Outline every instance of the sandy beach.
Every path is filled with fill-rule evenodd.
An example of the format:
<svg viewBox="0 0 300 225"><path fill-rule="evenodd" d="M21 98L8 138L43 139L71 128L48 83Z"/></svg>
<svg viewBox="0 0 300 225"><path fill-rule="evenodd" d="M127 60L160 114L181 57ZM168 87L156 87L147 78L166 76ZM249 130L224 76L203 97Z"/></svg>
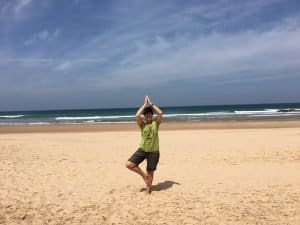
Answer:
<svg viewBox="0 0 300 225"><path fill-rule="evenodd" d="M285 224L296 225L300 224L300 126L299 121L280 122L216 123L162 124L160 132L160 146L161 158L154 180L153 193L147 196L143 191L144 184L142 179L125 168L124 163L137 148L140 138L139 130L134 124L125 126L108 125L104 128L99 126L82 127L78 126L34 126L24 127L12 126L0 128L0 224L145 224L216 224L240 225L265 224ZM146 167L144 162L142 168Z"/></svg>

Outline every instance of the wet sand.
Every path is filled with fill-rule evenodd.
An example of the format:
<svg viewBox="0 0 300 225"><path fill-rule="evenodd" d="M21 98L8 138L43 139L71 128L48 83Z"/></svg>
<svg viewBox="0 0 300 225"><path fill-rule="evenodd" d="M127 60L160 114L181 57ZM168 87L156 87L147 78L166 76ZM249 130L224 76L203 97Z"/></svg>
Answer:
<svg viewBox="0 0 300 225"><path fill-rule="evenodd" d="M255 120L251 121L222 121L192 122L164 122L160 129L163 130L190 130L213 129L251 129L256 128L260 129L265 128L293 128L300 127L300 121L290 120L272 120L266 121ZM112 124L67 124L45 125L0 125L0 134L17 133L41 133L64 132L92 132L115 131L125 132L128 131L137 131L137 127L135 123L120 124L116 124L110 123Z"/></svg>

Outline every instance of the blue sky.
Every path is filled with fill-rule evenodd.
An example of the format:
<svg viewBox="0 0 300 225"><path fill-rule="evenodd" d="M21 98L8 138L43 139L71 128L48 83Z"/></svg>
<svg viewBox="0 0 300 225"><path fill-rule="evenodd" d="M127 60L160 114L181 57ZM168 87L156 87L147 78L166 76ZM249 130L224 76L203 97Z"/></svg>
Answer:
<svg viewBox="0 0 300 225"><path fill-rule="evenodd" d="M158 105L192 105L291 102L300 102L300 2L284 0L240 1L209 1L167 0L163 1L123 0L116 1L112 0L0 0L0 111L9 110L126 107L136 106L142 103L144 94L148 94Z"/></svg>

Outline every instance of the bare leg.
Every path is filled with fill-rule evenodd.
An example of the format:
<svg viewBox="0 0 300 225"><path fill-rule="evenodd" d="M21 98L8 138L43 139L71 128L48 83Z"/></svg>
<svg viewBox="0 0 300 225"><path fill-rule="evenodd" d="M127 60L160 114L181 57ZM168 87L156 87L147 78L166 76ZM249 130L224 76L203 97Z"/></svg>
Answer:
<svg viewBox="0 0 300 225"><path fill-rule="evenodd" d="M129 161L127 161L125 165L128 169L138 174L142 177L148 187L148 174L145 173L140 167Z"/></svg>
<svg viewBox="0 0 300 225"><path fill-rule="evenodd" d="M147 180L146 185L147 185L146 189L146 193L149 194L151 194L152 183L153 181L154 171L147 171Z"/></svg>

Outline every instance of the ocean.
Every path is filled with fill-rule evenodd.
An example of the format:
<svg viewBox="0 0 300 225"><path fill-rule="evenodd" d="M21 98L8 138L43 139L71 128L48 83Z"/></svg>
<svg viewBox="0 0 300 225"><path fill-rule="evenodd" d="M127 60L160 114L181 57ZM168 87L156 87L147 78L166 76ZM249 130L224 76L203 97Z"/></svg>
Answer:
<svg viewBox="0 0 300 225"><path fill-rule="evenodd" d="M285 119L300 119L300 103L280 103L276 104L259 104L237 105L221 105L199 106L187 106L165 107L161 107L164 113L164 121L181 121L185 122L192 121L200 121L251 120ZM22 111L0 112L0 125L36 125L59 124L94 124L117 123L135 123L135 114L138 108L113 108L109 109L84 109L62 110L27 111Z"/></svg>

